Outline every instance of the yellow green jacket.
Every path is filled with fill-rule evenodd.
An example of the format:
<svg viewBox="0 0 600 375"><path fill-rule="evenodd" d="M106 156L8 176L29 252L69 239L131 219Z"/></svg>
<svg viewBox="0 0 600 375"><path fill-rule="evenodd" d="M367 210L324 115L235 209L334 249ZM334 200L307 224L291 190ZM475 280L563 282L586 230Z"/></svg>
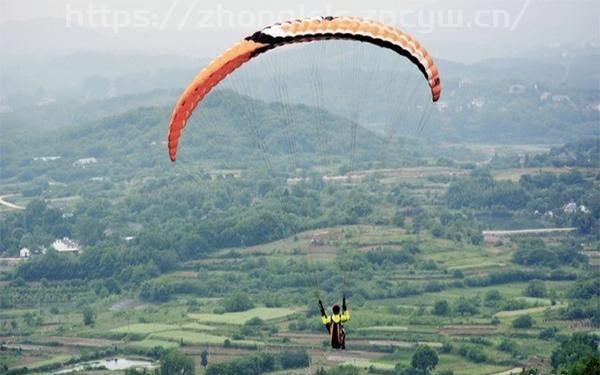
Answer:
<svg viewBox="0 0 600 375"><path fill-rule="evenodd" d="M350 313L348 309L341 314L334 314L330 316L322 316L321 319L323 324L325 325L333 323L343 323L349 320L350 320Z"/></svg>

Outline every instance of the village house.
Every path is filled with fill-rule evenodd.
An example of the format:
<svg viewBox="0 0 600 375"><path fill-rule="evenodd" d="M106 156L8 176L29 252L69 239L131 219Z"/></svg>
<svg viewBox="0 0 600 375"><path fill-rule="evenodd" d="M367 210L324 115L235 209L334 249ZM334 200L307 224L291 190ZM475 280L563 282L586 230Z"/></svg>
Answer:
<svg viewBox="0 0 600 375"><path fill-rule="evenodd" d="M52 244L52 246L56 251L60 253L64 253L79 254L81 251L80 245L67 237L63 237L65 238L55 240Z"/></svg>
<svg viewBox="0 0 600 375"><path fill-rule="evenodd" d="M552 101L556 103L571 103L571 100L569 96L567 95L563 95L557 94L552 96Z"/></svg>
<svg viewBox="0 0 600 375"><path fill-rule="evenodd" d="M573 202L569 202L562 207L564 213L571 214L573 214L577 212L577 211L581 211L583 213L588 213L590 212L588 208L586 206L582 205L577 206L577 203Z"/></svg>
<svg viewBox="0 0 600 375"><path fill-rule="evenodd" d="M90 158L84 158L76 160L73 164L75 166L83 167L85 168L87 166L98 163L98 161L96 158L92 157Z"/></svg>
<svg viewBox="0 0 600 375"><path fill-rule="evenodd" d="M511 94L521 94L525 92L526 91L526 87L524 85L520 84L514 84L510 86L508 92Z"/></svg>
<svg viewBox="0 0 600 375"><path fill-rule="evenodd" d="M471 101L470 106L473 107L478 108L482 108L486 103L486 101L482 98L475 98Z"/></svg>

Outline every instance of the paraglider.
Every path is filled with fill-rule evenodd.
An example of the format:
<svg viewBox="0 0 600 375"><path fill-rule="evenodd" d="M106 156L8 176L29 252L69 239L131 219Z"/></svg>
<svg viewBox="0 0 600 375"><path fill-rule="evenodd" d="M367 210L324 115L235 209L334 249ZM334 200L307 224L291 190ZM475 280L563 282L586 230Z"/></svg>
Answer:
<svg viewBox="0 0 600 375"><path fill-rule="evenodd" d="M332 308L332 315L328 316L320 299L318 302L321 315L321 320L331 337L331 344L332 348L337 349L345 350L345 339L346 335L343 323L344 323L350 320L350 313L347 307L345 295L342 300L341 312L339 304L334 304Z"/></svg>
<svg viewBox="0 0 600 375"><path fill-rule="evenodd" d="M276 24L257 32L234 45L206 66L185 90L175 105L170 121L168 135L168 148L170 159L175 162L177 155L179 142L187 122L195 109L211 90L230 74L247 62L263 53L284 45L329 40L350 40L370 43L393 51L408 58L421 72L427 81L431 91L431 99L435 102L440 98L441 88L439 72L431 56L424 47L411 36L393 27L377 22L354 17L319 17Z"/></svg>
<svg viewBox="0 0 600 375"><path fill-rule="evenodd" d="M368 43L392 51L391 55L395 60L396 54L406 57L412 64L408 64L412 72L413 64L427 80L428 88L425 97L429 103L429 94L433 102L437 102L441 94L441 84L439 72L431 56L425 48L411 36L396 28L377 22L354 17L320 17L275 24L255 33L234 45L206 66L188 86L178 100L173 110L169 125L168 136L168 150L171 161L176 160L182 133L188 121L196 108L221 81L249 61L266 52L285 45L332 40L347 40ZM346 333L343 324L351 319L344 294L342 305L335 304L332 308L332 314L328 316L320 299L318 300L322 323L331 337L331 348L345 350ZM354 130L352 150L357 136ZM370 66L366 65L363 70L370 70ZM394 70L396 64L394 59Z"/></svg>

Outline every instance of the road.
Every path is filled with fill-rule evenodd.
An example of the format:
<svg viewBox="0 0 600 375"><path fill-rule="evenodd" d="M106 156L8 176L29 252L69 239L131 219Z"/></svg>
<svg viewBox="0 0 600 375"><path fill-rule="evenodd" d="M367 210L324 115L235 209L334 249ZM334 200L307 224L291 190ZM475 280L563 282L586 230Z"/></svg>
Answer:
<svg viewBox="0 0 600 375"><path fill-rule="evenodd" d="M16 196L19 194L9 194L1 196L0 197L0 204L13 209L24 210L25 208L11 203L4 200L4 199L12 196Z"/></svg>

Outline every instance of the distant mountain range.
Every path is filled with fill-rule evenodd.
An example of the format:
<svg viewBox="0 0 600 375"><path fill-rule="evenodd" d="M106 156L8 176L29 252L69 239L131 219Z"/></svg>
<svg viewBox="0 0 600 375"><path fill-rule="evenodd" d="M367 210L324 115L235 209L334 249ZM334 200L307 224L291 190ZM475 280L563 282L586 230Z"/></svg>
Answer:
<svg viewBox="0 0 600 375"><path fill-rule="evenodd" d="M443 94L440 102L432 108L426 126L421 130L420 118L430 105L425 82L419 72L403 58L378 48L348 43L324 43L324 46L307 45L269 53L248 64L222 83L220 88L233 90L263 101L321 107L333 114L361 124L372 131L389 135L388 129L392 128L395 134L454 142L561 143L597 133L600 111L600 68L596 49L562 52L539 52L539 57L492 59L466 64L443 60L437 61L442 75ZM86 52L50 56L40 51L40 55L25 56L7 55L1 66L0 126L5 134L16 128L49 129L76 126L143 106L172 106L183 88L210 60L173 56L150 56L133 53L117 54Z"/></svg>

